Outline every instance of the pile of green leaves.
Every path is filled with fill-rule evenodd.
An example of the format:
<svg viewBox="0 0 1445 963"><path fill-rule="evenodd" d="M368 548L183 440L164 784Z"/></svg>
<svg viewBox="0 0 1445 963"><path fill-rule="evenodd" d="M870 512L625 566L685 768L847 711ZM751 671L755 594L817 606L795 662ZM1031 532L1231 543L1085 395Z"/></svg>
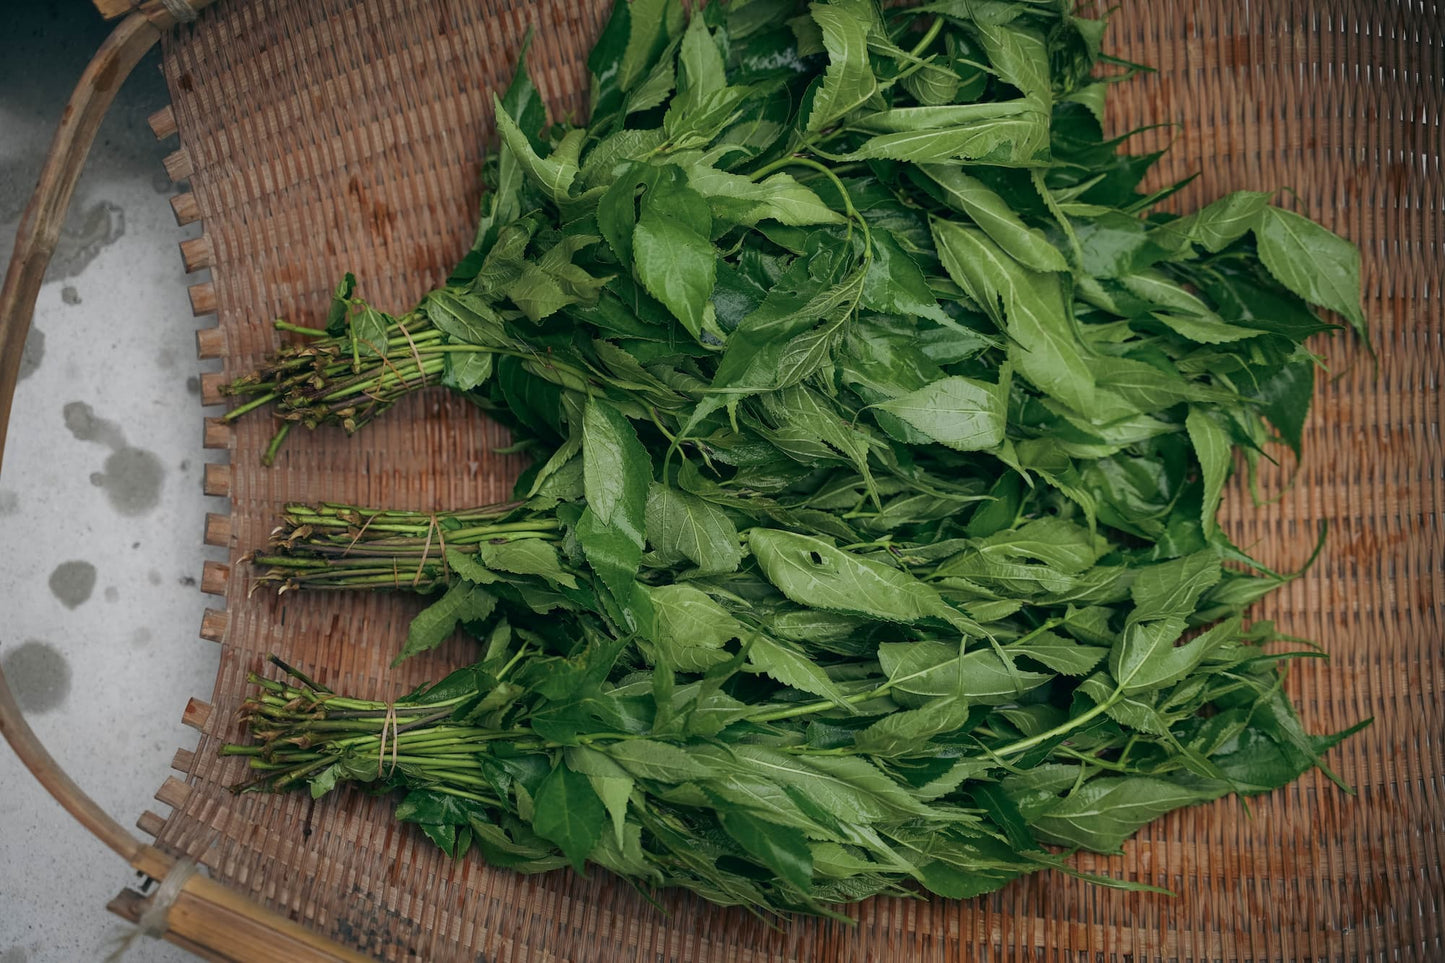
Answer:
<svg viewBox="0 0 1445 963"><path fill-rule="evenodd" d="M508 422L537 456L510 505L457 516L296 505L262 563L266 578L294 587L445 589L414 623L402 657L439 645L460 624L484 642L482 660L390 707L268 681L247 709L258 789L309 783L316 796L347 780L408 790L398 812L457 856L475 845L491 863L531 872L593 862L647 886L684 886L716 901L784 912L913 888L965 898L1062 859L1052 847L1113 851L1142 824L1180 805L1276 788L1308 770L1338 738L1307 735L1281 687L1284 660L1270 623L1245 624L1245 608L1289 578L1253 563L1216 524L1217 507L1237 449L1252 463L1272 441L1298 450L1317 363L1303 342L1330 327L1311 305L1338 312L1362 333L1358 255L1350 244L1255 192L1235 193L1185 217L1154 210L1179 185L1143 195L1138 186L1157 155L1132 156L1103 134L1102 26L1054 1L947 0L883 14L867 0L714 3L689 16L672 0L619 2L592 55L593 107L588 127L550 124L523 63L496 112L502 145L490 164L476 245L446 284L394 319L338 288L330 328L235 389L299 422L359 425L403 392L439 378Z"/></svg>

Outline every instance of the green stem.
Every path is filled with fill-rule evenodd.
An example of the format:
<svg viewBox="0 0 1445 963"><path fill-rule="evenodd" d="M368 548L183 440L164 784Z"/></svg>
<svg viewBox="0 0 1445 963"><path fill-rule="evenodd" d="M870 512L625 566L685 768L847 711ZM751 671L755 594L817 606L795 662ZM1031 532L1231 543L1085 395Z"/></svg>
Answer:
<svg viewBox="0 0 1445 963"><path fill-rule="evenodd" d="M249 412L263 406L279 397L278 392L272 391L266 394L258 396L244 404L232 409L221 416L223 421L229 422L237 419Z"/></svg>
<svg viewBox="0 0 1445 963"><path fill-rule="evenodd" d="M839 707L839 702L832 700L820 700L820 701L758 714L747 717L747 721L762 723L773 722L802 716ZM885 694L891 688L892 682L887 682L877 688L845 697L842 701L850 705L861 703Z"/></svg>
<svg viewBox="0 0 1445 963"><path fill-rule="evenodd" d="M1050 740L1075 730L1112 708L1122 697L1123 693L1122 689L1116 689L1107 699L1086 712L1046 731L1003 747L990 750L993 755L1000 756L1013 755L1025 751Z"/></svg>
<svg viewBox="0 0 1445 963"><path fill-rule="evenodd" d="M274 464L280 448L295 423L291 421L284 421L270 440L262 456L261 461L263 465L268 467Z"/></svg>
<svg viewBox="0 0 1445 963"><path fill-rule="evenodd" d="M324 329L312 328L294 324L277 318L273 323L274 328L279 331L294 333L317 338L326 337L329 333Z"/></svg>

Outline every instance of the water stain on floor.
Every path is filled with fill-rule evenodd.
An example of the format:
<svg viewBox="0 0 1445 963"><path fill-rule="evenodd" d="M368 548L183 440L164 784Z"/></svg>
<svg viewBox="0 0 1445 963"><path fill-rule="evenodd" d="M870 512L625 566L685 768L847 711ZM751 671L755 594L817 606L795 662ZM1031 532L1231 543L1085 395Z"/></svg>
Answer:
<svg viewBox="0 0 1445 963"><path fill-rule="evenodd" d="M115 423L96 415L91 406L83 402L76 401L65 404L62 412L65 425L77 440L101 443L116 449L124 447L125 439L120 427Z"/></svg>
<svg viewBox="0 0 1445 963"><path fill-rule="evenodd" d="M118 588L114 586L109 586L103 591L104 598L107 603L114 603L118 601L120 596L119 593Z"/></svg>
<svg viewBox="0 0 1445 963"><path fill-rule="evenodd" d="M97 575L95 567L89 562L81 560L73 560L62 563L53 570L48 581L50 591L67 608L74 609L88 600L93 592Z"/></svg>
<svg viewBox="0 0 1445 963"><path fill-rule="evenodd" d="M62 302L68 305L78 305L82 303L81 297L76 287L67 285L62 288L61 295Z"/></svg>
<svg viewBox="0 0 1445 963"><path fill-rule="evenodd" d="M41 365L45 351L45 333L37 327L32 326L27 334L26 340L23 347L19 369L18 380L23 380L35 372Z"/></svg>
<svg viewBox="0 0 1445 963"><path fill-rule="evenodd" d="M133 447L123 447L106 458L103 472L93 473L90 478L92 484L104 489L111 504L120 514L130 516L144 515L159 504L164 478L164 469L158 457L146 450Z"/></svg>
<svg viewBox="0 0 1445 963"><path fill-rule="evenodd" d="M8 490L0 490L0 516L12 515L19 511L20 500L18 494L14 491Z"/></svg>
<svg viewBox="0 0 1445 963"><path fill-rule="evenodd" d="M124 434L119 425L96 414L89 404L74 400L63 407L63 416L66 427L76 439L103 444L113 449L104 464L102 471L90 474L92 485L104 489L111 504L120 514L133 516L145 514L158 505L165 473L159 458L149 451L127 445Z"/></svg>
<svg viewBox="0 0 1445 963"><path fill-rule="evenodd" d="M71 669L65 657L51 645L39 640L31 639L0 657L0 663L17 702L25 712L42 713L63 706L71 690Z"/></svg>
<svg viewBox="0 0 1445 963"><path fill-rule="evenodd" d="M78 214L71 215L62 231L46 273L47 279L54 280L79 275L104 248L114 243L125 234L125 221L123 209L117 204L103 200L94 203Z"/></svg>

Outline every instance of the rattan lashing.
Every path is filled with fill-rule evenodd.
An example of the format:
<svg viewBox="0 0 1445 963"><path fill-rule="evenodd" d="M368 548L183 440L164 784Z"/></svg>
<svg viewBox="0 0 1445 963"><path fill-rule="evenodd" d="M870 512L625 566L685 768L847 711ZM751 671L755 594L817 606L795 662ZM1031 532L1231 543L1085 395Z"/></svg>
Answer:
<svg viewBox="0 0 1445 963"><path fill-rule="evenodd" d="M209 565L202 586L224 597L201 631L223 648L214 693L186 713L201 739L158 796L173 813L141 817L162 852L202 857L218 880L341 943L387 960L1272 960L1440 959L1445 953L1442 805L1445 657L1441 618L1445 466L1440 447L1442 332L1445 13L1435 3L1133 0L1113 13L1106 49L1159 70L1114 89L1109 114L1114 132L1152 123L1133 150L1171 149L1151 183L1201 173L1171 204L1187 211L1230 190L1292 188L1283 201L1354 241L1363 250L1365 302L1379 361L1344 336L1317 342L1331 373L1320 379L1302 461L1265 469L1258 506L1238 479L1221 513L1232 537L1267 564L1291 569L1308 558L1322 522L1331 528L1325 553L1308 573L1259 605L1256 615L1324 645L1334 659L1295 666L1287 683L1312 731L1335 730L1372 715L1376 722L1329 757L1357 795L1346 795L1316 773L1245 808L1234 799L1177 813L1145 828L1120 857L1080 857L1080 867L1172 888L1176 897L1106 891L1056 873L1034 876L973 902L874 900L848 910L856 924L801 919L778 928L684 895L662 894L659 908L606 874L526 877L444 857L423 835L393 822L390 801L347 791L312 805L305 795L233 797L226 789L244 770L213 750L242 735L234 720L247 672L271 651L335 687L387 699L470 659L460 640L394 670L388 664L417 602L400 596L252 595L239 555L263 541L282 502L325 499L431 510L504 498L521 463L495 453L505 434L460 400L437 390L416 395L351 439L338 432L294 433L273 469L258 462L273 427L264 419L206 426L207 445L229 449L230 463L207 472L207 491L231 496L232 513L208 521L207 542L230 547L232 567ZM197 337L202 356L222 358L224 371L205 380L204 402L217 404L219 382L252 366L275 345L271 318L317 319L342 271L356 271L366 297L384 309L404 309L443 277L471 240L480 158L491 134L490 91L506 81L528 25L538 27L530 63L555 116L586 108L585 58L611 0L448 3L225 0L163 41L173 108L156 119L157 134L180 134L166 168L192 185L174 204L180 221L201 221L204 236L183 246L187 268L213 271L192 299L198 315L218 315Z"/></svg>

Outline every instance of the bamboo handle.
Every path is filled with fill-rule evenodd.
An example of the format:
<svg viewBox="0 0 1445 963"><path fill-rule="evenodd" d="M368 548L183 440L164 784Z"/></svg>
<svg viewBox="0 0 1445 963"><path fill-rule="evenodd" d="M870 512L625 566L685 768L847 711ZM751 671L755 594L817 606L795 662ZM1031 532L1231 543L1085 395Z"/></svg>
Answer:
<svg viewBox="0 0 1445 963"><path fill-rule="evenodd" d="M41 284L55 247L76 185L99 126L124 79L174 21L153 10L134 13L122 20L88 65L64 111L33 194L22 219L0 297L0 460L3 454L22 352ZM210 959L268 963L282 959L292 963L358 963L368 958L342 947L201 875L189 877L166 915L165 937ZM0 671L0 732L41 785L81 824L136 869L160 880L176 865L173 857L140 841L95 803L62 769L29 727ZM146 900L128 901L138 914ZM188 0L193 7L202 7L212 0Z"/></svg>

